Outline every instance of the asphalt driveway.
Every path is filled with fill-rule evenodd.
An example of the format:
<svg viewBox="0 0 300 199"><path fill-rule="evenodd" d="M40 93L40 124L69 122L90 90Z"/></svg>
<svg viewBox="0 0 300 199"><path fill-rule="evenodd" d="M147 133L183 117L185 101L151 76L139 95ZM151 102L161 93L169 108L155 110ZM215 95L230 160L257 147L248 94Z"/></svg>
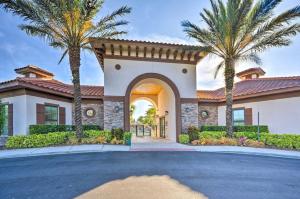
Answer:
<svg viewBox="0 0 300 199"><path fill-rule="evenodd" d="M300 199L300 159L290 159L244 155L210 153L192 152L107 152L105 153L98 153L63 155L8 159L0 159L0 198L46 198L63 199L76 197L83 198L95 197L100 198L112 198L119 196L123 198L132 198L140 193L139 198L157 198L157 195L164 195L173 194L181 198L191 198L232 199L236 198L251 199L280 199ZM111 193L117 193L114 197ZM196 197L191 197L192 193Z"/></svg>

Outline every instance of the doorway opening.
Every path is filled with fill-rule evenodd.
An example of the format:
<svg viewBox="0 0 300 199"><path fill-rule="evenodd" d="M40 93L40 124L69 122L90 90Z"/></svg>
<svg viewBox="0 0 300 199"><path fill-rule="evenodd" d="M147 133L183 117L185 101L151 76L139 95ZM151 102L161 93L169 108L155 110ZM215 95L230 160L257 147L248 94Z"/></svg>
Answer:
<svg viewBox="0 0 300 199"><path fill-rule="evenodd" d="M132 118L130 121L130 131L139 136L149 136L152 138L167 139L171 141L176 141L177 133L177 107L176 105L177 99L172 88L169 84L162 80L157 78L153 78L144 78L134 83L129 93L129 100L128 107L130 116L135 114L130 111L141 112L136 108L147 110L144 117L136 118ZM132 105L138 102L140 100L145 100L149 103L140 103L144 104L139 107L135 106L133 109Z"/></svg>

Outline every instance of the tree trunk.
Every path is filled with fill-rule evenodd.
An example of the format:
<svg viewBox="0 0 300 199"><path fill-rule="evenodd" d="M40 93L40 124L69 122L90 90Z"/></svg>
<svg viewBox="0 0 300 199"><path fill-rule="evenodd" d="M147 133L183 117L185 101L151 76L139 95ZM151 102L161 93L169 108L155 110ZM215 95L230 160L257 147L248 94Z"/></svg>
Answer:
<svg viewBox="0 0 300 199"><path fill-rule="evenodd" d="M81 97L80 78L80 48L78 47L70 47L69 50L69 57L70 67L72 74L74 90L74 117L75 125L76 135L79 140L80 141L82 137L82 131L83 129L82 124L82 120L81 101Z"/></svg>
<svg viewBox="0 0 300 199"><path fill-rule="evenodd" d="M225 72L224 70L225 76L225 88L226 106L226 128L227 134L229 137L233 137L233 113L232 109L233 101L233 91L232 93L234 82L235 72L235 68L234 61L235 60L229 59L225 61Z"/></svg>

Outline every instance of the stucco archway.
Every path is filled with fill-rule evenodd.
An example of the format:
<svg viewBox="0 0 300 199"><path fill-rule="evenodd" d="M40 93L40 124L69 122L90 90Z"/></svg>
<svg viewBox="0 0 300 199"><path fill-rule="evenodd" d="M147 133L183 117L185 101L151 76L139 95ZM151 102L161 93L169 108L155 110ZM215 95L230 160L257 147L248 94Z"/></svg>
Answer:
<svg viewBox="0 0 300 199"><path fill-rule="evenodd" d="M181 117L180 98L180 94L178 89L176 85L167 77L163 75L156 73L146 73L141 75L140 75L133 79L128 86L126 91L124 103L124 126L126 131L130 131L130 98L131 92L135 85L142 81L142 80L151 78L152 79L157 79L162 81L168 85L172 90L175 97L175 102L176 116L175 114L176 122L176 139L178 142L178 138L181 132Z"/></svg>

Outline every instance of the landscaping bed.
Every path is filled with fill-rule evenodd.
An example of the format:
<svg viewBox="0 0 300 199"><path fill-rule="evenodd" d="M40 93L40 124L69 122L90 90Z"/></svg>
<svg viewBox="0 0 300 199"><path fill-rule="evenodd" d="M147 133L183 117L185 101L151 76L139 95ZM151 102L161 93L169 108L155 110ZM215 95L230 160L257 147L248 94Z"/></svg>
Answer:
<svg viewBox="0 0 300 199"><path fill-rule="evenodd" d="M53 132L44 134L34 134L26 136L15 136L9 137L5 145L5 149L29 148L43 147L54 146L71 145L90 144L122 144L131 145L131 140L132 134L129 132L125 132L121 129L114 129L111 131L89 130L84 131L83 136L80 141L77 137L74 132Z"/></svg>
<svg viewBox="0 0 300 199"><path fill-rule="evenodd" d="M273 134L268 132L263 132L258 134L257 132L234 132L233 137L228 137L225 131L201 131L197 128L191 127L186 134L181 134L179 137L179 142L183 144L200 145L213 145L236 146L240 146L262 148L272 148L281 149L296 150L300 150L300 135L292 134ZM211 128L212 129L218 130L218 128ZM209 129L208 127L204 129ZM220 128L219 129L224 130Z"/></svg>

